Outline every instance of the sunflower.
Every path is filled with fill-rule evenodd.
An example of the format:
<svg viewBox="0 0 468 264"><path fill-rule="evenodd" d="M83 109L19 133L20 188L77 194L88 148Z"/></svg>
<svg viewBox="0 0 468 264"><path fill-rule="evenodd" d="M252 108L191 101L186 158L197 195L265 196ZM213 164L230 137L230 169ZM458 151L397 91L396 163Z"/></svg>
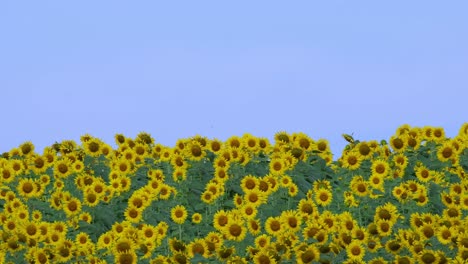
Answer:
<svg viewBox="0 0 468 264"><path fill-rule="evenodd" d="M330 190L325 189L321 189L315 193L315 197L314 197L317 204L321 206L327 206L331 204L333 198L332 193Z"/></svg>
<svg viewBox="0 0 468 264"><path fill-rule="evenodd" d="M260 234L261 230L261 224L259 219L255 218L250 218L252 219L247 219L247 226L248 230L251 234L255 236L259 234Z"/></svg>
<svg viewBox="0 0 468 264"><path fill-rule="evenodd" d="M217 251L217 255L218 259L224 262L227 260L236 253L236 250L234 246L228 247L223 245L216 250Z"/></svg>
<svg viewBox="0 0 468 264"><path fill-rule="evenodd" d="M265 231L269 234L275 236L277 236L282 233L285 227L284 226L280 217L268 217L266 221L265 222Z"/></svg>
<svg viewBox="0 0 468 264"><path fill-rule="evenodd" d="M371 167L372 173L373 174L381 175L383 178L387 176L389 174L390 168L389 164L386 161L378 159L379 160L374 160Z"/></svg>
<svg viewBox="0 0 468 264"><path fill-rule="evenodd" d="M125 219L127 221L134 223L138 223L142 218L142 209L141 209L131 205L127 207L124 213ZM172 218L172 213L171 216Z"/></svg>
<svg viewBox="0 0 468 264"><path fill-rule="evenodd" d="M39 155L35 155L31 156L28 162L30 165L27 166L34 172L34 173L38 175L44 173L47 169L49 164L48 163L46 157Z"/></svg>
<svg viewBox="0 0 468 264"><path fill-rule="evenodd" d="M90 213L86 212L82 212L79 216L79 218L80 220L88 223L88 224L91 223L92 219L92 217Z"/></svg>
<svg viewBox="0 0 468 264"><path fill-rule="evenodd" d="M131 172L132 168L132 164L129 160L120 158L113 164L113 168L112 169L118 172L122 176L127 174Z"/></svg>
<svg viewBox="0 0 468 264"><path fill-rule="evenodd" d="M142 162L145 160L143 159L150 157L150 149L148 145L141 143L137 143L134 147L133 149L136 156L136 160L140 160Z"/></svg>
<svg viewBox="0 0 468 264"><path fill-rule="evenodd" d="M244 218L247 219L251 219L255 218L258 212L257 207L251 204L245 204L241 206L240 209Z"/></svg>
<svg viewBox="0 0 468 264"><path fill-rule="evenodd" d="M433 178L432 175L431 171L424 166L422 165L420 165L416 167L415 171L416 177L417 177L419 181L424 182L428 182Z"/></svg>
<svg viewBox="0 0 468 264"><path fill-rule="evenodd" d="M17 188L19 195L27 199L35 196L37 191L37 186L34 180L25 178L22 178L19 182Z"/></svg>
<svg viewBox="0 0 468 264"><path fill-rule="evenodd" d="M45 248L39 248L35 250L34 249L33 258L34 262L36 263L45 264L50 263L49 254Z"/></svg>
<svg viewBox="0 0 468 264"><path fill-rule="evenodd" d="M173 153L175 154L172 155L171 161L170 161L174 168L185 168L189 165L188 164L187 162L182 155Z"/></svg>
<svg viewBox="0 0 468 264"><path fill-rule="evenodd" d="M237 220L233 218L230 217L230 218L227 223L221 230L221 231L225 236L228 240L236 241L240 242L241 241L245 238L247 231L244 221L237 219Z"/></svg>
<svg viewBox="0 0 468 264"><path fill-rule="evenodd" d="M35 147L32 142L28 141L23 143L19 146L19 148L21 156L26 157L34 154L34 151Z"/></svg>
<svg viewBox="0 0 468 264"><path fill-rule="evenodd" d="M183 224L188 216L186 208L182 205L177 205L171 209L171 218L175 223L179 224Z"/></svg>
<svg viewBox="0 0 468 264"><path fill-rule="evenodd" d="M353 193L361 197L366 196L369 194L368 183L365 181L364 180L362 176L357 175L355 176L354 176L350 182L350 186Z"/></svg>
<svg viewBox="0 0 468 264"><path fill-rule="evenodd" d="M291 139L291 135L284 131L280 131L276 133L275 133L274 137L275 141L275 143L279 145L284 144L290 143Z"/></svg>
<svg viewBox="0 0 468 264"><path fill-rule="evenodd" d="M248 191L247 191L244 196L244 201L247 203L245 204L250 204L256 207L267 202L268 197L262 192L256 189Z"/></svg>
<svg viewBox="0 0 468 264"><path fill-rule="evenodd" d="M172 177L175 182L179 182L184 181L187 179L187 169L185 168L177 168L173 171L172 176Z"/></svg>
<svg viewBox="0 0 468 264"><path fill-rule="evenodd" d="M219 167L217 167L216 169L215 167L214 177L215 179L220 181L221 182L225 182L229 179L229 175L227 173L227 169Z"/></svg>
<svg viewBox="0 0 468 264"><path fill-rule="evenodd" d="M281 175L287 168L287 167L284 160L280 158L275 158L271 160L269 164L269 170L271 174L277 175Z"/></svg>
<svg viewBox="0 0 468 264"><path fill-rule="evenodd" d="M270 251L266 249L261 249L253 256L253 260L252 258L254 264L261 264L265 263L272 264L276 264L277 262L276 260Z"/></svg>
<svg viewBox="0 0 468 264"><path fill-rule="evenodd" d="M279 180L280 185L283 187L288 188L293 182L292 178L289 176L284 174L284 176L283 174Z"/></svg>
<svg viewBox="0 0 468 264"><path fill-rule="evenodd" d="M297 212L290 210L282 211L282 212L280 216L280 220L282 221L282 225L285 227L288 232L295 233L301 229L302 220Z"/></svg>
<svg viewBox="0 0 468 264"><path fill-rule="evenodd" d="M371 187L377 190L384 192L384 179L381 175L377 174L372 174L369 178L368 182Z"/></svg>
<svg viewBox="0 0 468 264"><path fill-rule="evenodd" d="M280 185L278 181L277 177L273 176L275 175L268 174L268 175L264 177L264 180L268 182L270 186L268 191L266 193L268 196L271 193L275 192L279 189Z"/></svg>
<svg viewBox="0 0 468 264"><path fill-rule="evenodd" d="M205 191L210 192L211 192L214 198L216 198L220 196L224 190L224 187L221 185L214 182L208 182L205 187Z"/></svg>
<svg viewBox="0 0 468 264"><path fill-rule="evenodd" d="M189 258L192 258L196 256L197 253L205 258L208 258L209 256L209 249L207 244L205 240L201 238L197 238L189 243L186 248L187 253Z"/></svg>
<svg viewBox="0 0 468 264"><path fill-rule="evenodd" d="M270 245L271 241L271 237L269 235L265 234L260 234L262 235L257 236L254 241L255 245L256 248L259 249L264 248L268 248Z"/></svg>
<svg viewBox="0 0 468 264"><path fill-rule="evenodd" d="M436 236L440 243L446 245L451 243L452 242L452 238L456 236L457 232L455 227L454 226L448 227L444 225L441 225L436 232Z"/></svg>
<svg viewBox="0 0 468 264"><path fill-rule="evenodd" d="M427 205L429 201L429 197L428 197L426 192L420 191L418 191L414 196L414 200L415 200L417 205L420 206L425 206Z"/></svg>
<svg viewBox="0 0 468 264"><path fill-rule="evenodd" d="M60 159L54 163L54 176L60 179L62 178L66 178L68 176L73 172L71 161L65 158L61 158L63 159Z"/></svg>
<svg viewBox="0 0 468 264"><path fill-rule="evenodd" d="M447 142L438 148L437 153L437 157L440 161L445 162L449 160L452 160L457 155L457 151L456 151L451 143L452 142Z"/></svg>
<svg viewBox="0 0 468 264"><path fill-rule="evenodd" d="M218 168L223 168L228 169L230 164L223 156L219 156L217 157L216 157L213 163L215 169Z"/></svg>
<svg viewBox="0 0 468 264"><path fill-rule="evenodd" d="M244 133L242 137L242 141L241 145L245 147L249 152L257 154L259 150L259 139L254 136L248 133Z"/></svg>
<svg viewBox="0 0 468 264"><path fill-rule="evenodd" d="M40 235L40 231L37 223L35 222L26 221L22 226L22 233L29 239L37 239Z"/></svg>
<svg viewBox="0 0 468 264"><path fill-rule="evenodd" d="M203 203L209 204L213 203L216 199L216 197L214 197L212 193L208 191L204 191L201 195L201 199Z"/></svg>
<svg viewBox="0 0 468 264"><path fill-rule="evenodd" d="M396 222L399 216L398 210L396 206L389 202L385 204L377 207L375 212L374 219L375 220L387 220L391 222L392 224Z"/></svg>
<svg viewBox="0 0 468 264"><path fill-rule="evenodd" d="M85 247L89 245L91 245L92 241L89 235L90 234L88 234L84 232L81 232L77 234L75 238L75 244L80 246L81 247Z"/></svg>
<svg viewBox="0 0 468 264"><path fill-rule="evenodd" d="M296 253L296 259L298 264L314 263L312 262L317 261L320 259L320 251L313 244L308 246L302 250L297 250Z"/></svg>
<svg viewBox="0 0 468 264"><path fill-rule="evenodd" d="M288 195L291 197L295 197L298 193L299 190L297 185L295 184L291 184L288 188Z"/></svg>
<svg viewBox="0 0 468 264"><path fill-rule="evenodd" d="M406 147L407 142L408 141L404 140L404 136L392 136L390 139L390 145L394 151L398 153L403 151Z"/></svg>
<svg viewBox="0 0 468 264"><path fill-rule="evenodd" d="M78 199L73 197L68 201L65 203L63 209L68 217L70 217L79 214L81 211L81 201Z"/></svg>
<svg viewBox="0 0 468 264"><path fill-rule="evenodd" d="M423 249L418 255L417 257L418 263L440 263L440 258L436 251L428 249Z"/></svg>
<svg viewBox="0 0 468 264"><path fill-rule="evenodd" d="M361 241L357 240L353 240L346 248L347 255L350 260L356 260L361 261L363 258L365 254L365 250L363 246Z"/></svg>
<svg viewBox="0 0 468 264"><path fill-rule="evenodd" d="M218 139L212 139L208 141L207 146L208 150L216 154L217 153L222 149L223 145L222 141L221 141Z"/></svg>
<svg viewBox="0 0 468 264"><path fill-rule="evenodd" d="M201 223L201 222L203 218L201 214L199 213L193 213L191 219L192 219L192 223L198 224Z"/></svg>
<svg viewBox="0 0 468 264"><path fill-rule="evenodd" d="M83 145L85 153L90 156L95 157L101 155L101 147L103 143L102 141L96 138L92 138L83 143Z"/></svg>
<svg viewBox="0 0 468 264"><path fill-rule="evenodd" d="M206 154L206 153L203 146L196 140L191 140L186 146L183 151L184 154L188 159L198 161L202 159Z"/></svg>
<svg viewBox="0 0 468 264"><path fill-rule="evenodd" d="M312 150L313 144L314 144L314 140L304 133L296 133L295 135L294 133L294 138L293 140L295 145L306 151ZM325 148L326 150L326 147Z"/></svg>
<svg viewBox="0 0 468 264"><path fill-rule="evenodd" d="M224 228L228 223L229 219L229 216L227 212L223 210L220 210L216 212L213 217L213 225L215 229L220 230Z"/></svg>
<svg viewBox="0 0 468 264"><path fill-rule="evenodd" d="M340 160L343 168L345 168L349 170L355 170L359 168L362 162L363 158L357 151L351 151L347 152L342 156Z"/></svg>
<svg viewBox="0 0 468 264"><path fill-rule="evenodd" d="M68 241L64 239L59 241L58 241L55 248L54 253L55 256L54 259L55 260L59 262L63 263L67 262L71 260L73 256L73 249L75 249L67 245L68 243L65 242Z"/></svg>
<svg viewBox="0 0 468 264"><path fill-rule="evenodd" d="M408 157L403 153L399 153L395 155L394 154L393 159L392 157L394 163L402 169L405 169L407 167L408 163Z"/></svg>
<svg viewBox="0 0 468 264"><path fill-rule="evenodd" d="M356 227L358 226L357 222L353 217L351 213L347 211L341 213L338 218L340 219L340 225L343 231L344 230L351 231Z"/></svg>
<svg viewBox="0 0 468 264"><path fill-rule="evenodd" d="M306 199L301 199L298 204L297 209L297 210L301 215L307 219L308 219L314 216L318 215L318 210L316 205L312 200Z"/></svg>
<svg viewBox="0 0 468 264"><path fill-rule="evenodd" d="M393 225L389 220L380 219L375 222L378 234L383 237L388 236L392 233L392 229Z"/></svg>

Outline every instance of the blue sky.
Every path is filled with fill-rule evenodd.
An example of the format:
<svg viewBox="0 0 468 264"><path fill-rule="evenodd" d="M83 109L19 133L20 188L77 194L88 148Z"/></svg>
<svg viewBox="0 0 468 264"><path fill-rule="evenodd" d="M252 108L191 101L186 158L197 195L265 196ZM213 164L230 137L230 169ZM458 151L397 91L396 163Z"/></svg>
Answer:
<svg viewBox="0 0 468 264"><path fill-rule="evenodd" d="M224 140L233 135L241 135L246 132L272 139L277 131L303 132L315 139L327 138L330 142L336 158L346 143L341 137L341 133L352 133L360 140L388 139L400 125L407 123L413 126L443 126L448 136L454 136L463 123L468 121L468 109L465 104L468 86L468 2L460 1L238 1L1 1L0 6L0 98L1 104L0 152L7 151L25 141L33 141L38 151L57 141L68 139L79 141L81 135L88 133L114 145L114 135L119 132L133 138L141 131L149 132L159 143L173 146L177 139L200 135Z"/></svg>

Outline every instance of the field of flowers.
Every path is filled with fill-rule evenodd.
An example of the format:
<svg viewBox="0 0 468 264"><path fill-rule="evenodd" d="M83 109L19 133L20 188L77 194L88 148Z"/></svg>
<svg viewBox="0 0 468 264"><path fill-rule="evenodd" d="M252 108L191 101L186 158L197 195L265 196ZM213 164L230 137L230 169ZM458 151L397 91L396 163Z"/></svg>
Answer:
<svg viewBox="0 0 468 264"><path fill-rule="evenodd" d="M115 135L116 148L90 135L82 135L80 144L73 141L58 142L36 154L33 142L26 142L0 155L0 263L297 263L467 263L468 259L468 123L464 123L455 137L447 138L442 127L413 127L403 124L388 141L360 141L343 134L348 143L338 159L333 158L328 141L324 139L315 140L302 133L277 132L272 143L267 139L247 134L231 137L225 141L198 136L178 140L173 148L159 144L148 134L142 132L132 139L120 134Z"/></svg>

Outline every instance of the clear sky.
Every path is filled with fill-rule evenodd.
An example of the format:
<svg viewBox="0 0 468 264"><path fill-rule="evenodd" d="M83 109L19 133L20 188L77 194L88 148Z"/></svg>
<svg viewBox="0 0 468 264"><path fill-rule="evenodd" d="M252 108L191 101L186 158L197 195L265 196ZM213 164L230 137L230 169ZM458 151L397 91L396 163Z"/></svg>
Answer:
<svg viewBox="0 0 468 264"><path fill-rule="evenodd" d="M88 133L114 146L114 135L119 132L133 138L141 131L148 132L160 143L173 147L177 139L200 135L224 140L233 135L241 136L245 132L272 139L276 131L305 132L314 139L327 138L330 142L336 159L346 143L341 137L341 133L348 133L361 140L388 139L401 124L443 126L448 137L454 136L463 123L468 121L467 93L468 85L468 1L177 1L33 1L9 0L0 2L0 152L7 151L26 141L33 141L38 152L57 141L71 139L78 142L81 135Z"/></svg>

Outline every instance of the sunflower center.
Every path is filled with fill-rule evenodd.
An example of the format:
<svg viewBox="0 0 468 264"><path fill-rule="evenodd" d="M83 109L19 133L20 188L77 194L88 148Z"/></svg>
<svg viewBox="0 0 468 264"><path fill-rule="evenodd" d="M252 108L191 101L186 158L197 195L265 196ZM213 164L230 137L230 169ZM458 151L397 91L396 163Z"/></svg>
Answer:
<svg viewBox="0 0 468 264"><path fill-rule="evenodd" d="M242 227L236 224L234 224L230 226L229 229L230 234L236 237L237 237L241 234L242 230Z"/></svg>
<svg viewBox="0 0 468 264"><path fill-rule="evenodd" d="M33 189L33 185L29 182L27 182L23 185L22 190L27 194L28 194L32 192L34 188Z"/></svg>

